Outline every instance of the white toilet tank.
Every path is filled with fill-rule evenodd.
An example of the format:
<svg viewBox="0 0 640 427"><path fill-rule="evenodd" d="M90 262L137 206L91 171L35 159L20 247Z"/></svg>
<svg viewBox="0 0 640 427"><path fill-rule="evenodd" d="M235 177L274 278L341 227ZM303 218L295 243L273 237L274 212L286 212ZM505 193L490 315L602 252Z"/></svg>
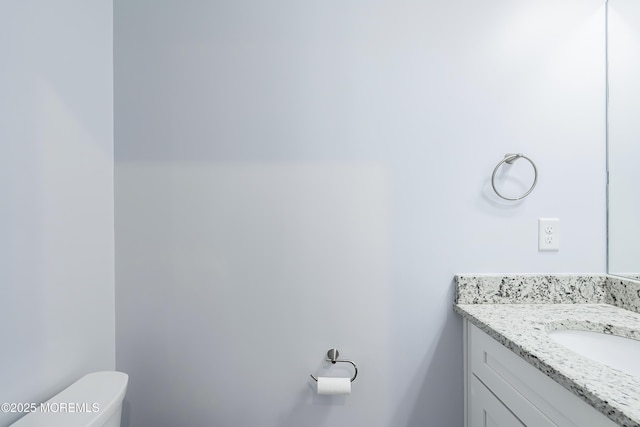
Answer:
<svg viewBox="0 0 640 427"><path fill-rule="evenodd" d="M122 372L110 371L89 373L41 405L39 409L26 415L11 425L11 427L119 427L121 422L122 404L128 382L128 375Z"/></svg>

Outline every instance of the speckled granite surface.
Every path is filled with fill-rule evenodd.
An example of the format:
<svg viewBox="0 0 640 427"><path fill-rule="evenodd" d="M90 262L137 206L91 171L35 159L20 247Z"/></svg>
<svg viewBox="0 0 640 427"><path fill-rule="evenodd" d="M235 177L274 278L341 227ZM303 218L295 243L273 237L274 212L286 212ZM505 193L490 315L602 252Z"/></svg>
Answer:
<svg viewBox="0 0 640 427"><path fill-rule="evenodd" d="M640 281L621 277L601 275L500 275L496 276L482 275L456 275L455 279L456 285L455 302L460 304L541 304L576 303L608 303L629 310L640 313Z"/></svg>
<svg viewBox="0 0 640 427"><path fill-rule="evenodd" d="M620 425L628 427L640 427L640 379L581 356L552 341L546 331L557 329L570 329L593 330L632 338L640 339L640 282L617 277L601 275L506 275L496 276L460 275L456 278L456 298L455 311L466 318L515 353Z"/></svg>
<svg viewBox="0 0 640 427"><path fill-rule="evenodd" d="M606 280L607 297L605 302L612 304L625 309L640 313L640 282L636 280L632 280L619 277L608 276Z"/></svg>
<svg viewBox="0 0 640 427"><path fill-rule="evenodd" d="M456 304L478 304L531 303L541 304L558 303L602 303L606 301L605 275L515 275L493 276L471 275L459 275L455 277L456 283Z"/></svg>

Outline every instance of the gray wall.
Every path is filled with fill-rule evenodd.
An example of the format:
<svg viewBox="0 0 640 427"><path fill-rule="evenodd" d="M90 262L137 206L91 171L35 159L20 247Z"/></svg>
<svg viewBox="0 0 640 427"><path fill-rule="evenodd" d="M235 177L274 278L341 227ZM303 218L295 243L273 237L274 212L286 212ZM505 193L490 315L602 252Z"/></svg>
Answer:
<svg viewBox="0 0 640 427"><path fill-rule="evenodd" d="M134 427L192 425L283 427L358 426L462 426L462 363L461 322L451 311L454 273L605 272L604 12L601 0L548 0L308 2L182 1L118 0L115 4L116 227L117 367L131 375L124 425ZM523 152L536 161L541 175L535 191L521 203L503 203L493 194L488 180L496 163L508 152ZM362 368L350 397L317 397L308 374L349 375L349 370L322 370L325 351L333 345ZM560 217L562 234L560 252L537 252L538 217ZM499 178L511 194L526 188L532 176L522 160Z"/></svg>
<svg viewBox="0 0 640 427"><path fill-rule="evenodd" d="M115 368L113 185L113 16L111 1L49 0L17 1L2 1L0 17L0 197L3 203L0 212L0 343L0 402L41 402L89 371ZM5 426L22 415L18 413L0 413L0 425Z"/></svg>

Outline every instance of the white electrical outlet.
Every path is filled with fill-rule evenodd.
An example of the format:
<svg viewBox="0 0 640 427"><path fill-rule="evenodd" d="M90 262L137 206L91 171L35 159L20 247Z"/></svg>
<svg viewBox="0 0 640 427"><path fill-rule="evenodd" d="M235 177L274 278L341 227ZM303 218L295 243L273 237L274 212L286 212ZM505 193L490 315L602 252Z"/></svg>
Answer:
<svg viewBox="0 0 640 427"><path fill-rule="evenodd" d="M539 251L559 251L560 238L559 219L557 218L539 218L538 221L539 228L538 233L539 240L538 245Z"/></svg>

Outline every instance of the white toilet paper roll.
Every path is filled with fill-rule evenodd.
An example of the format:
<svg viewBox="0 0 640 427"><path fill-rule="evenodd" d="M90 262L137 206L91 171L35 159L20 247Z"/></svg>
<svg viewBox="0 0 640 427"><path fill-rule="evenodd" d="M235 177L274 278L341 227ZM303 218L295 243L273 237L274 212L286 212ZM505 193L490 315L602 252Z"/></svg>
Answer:
<svg viewBox="0 0 640 427"><path fill-rule="evenodd" d="M351 382L350 378L321 377L318 377L317 386L317 393L324 395L349 395L351 392Z"/></svg>

